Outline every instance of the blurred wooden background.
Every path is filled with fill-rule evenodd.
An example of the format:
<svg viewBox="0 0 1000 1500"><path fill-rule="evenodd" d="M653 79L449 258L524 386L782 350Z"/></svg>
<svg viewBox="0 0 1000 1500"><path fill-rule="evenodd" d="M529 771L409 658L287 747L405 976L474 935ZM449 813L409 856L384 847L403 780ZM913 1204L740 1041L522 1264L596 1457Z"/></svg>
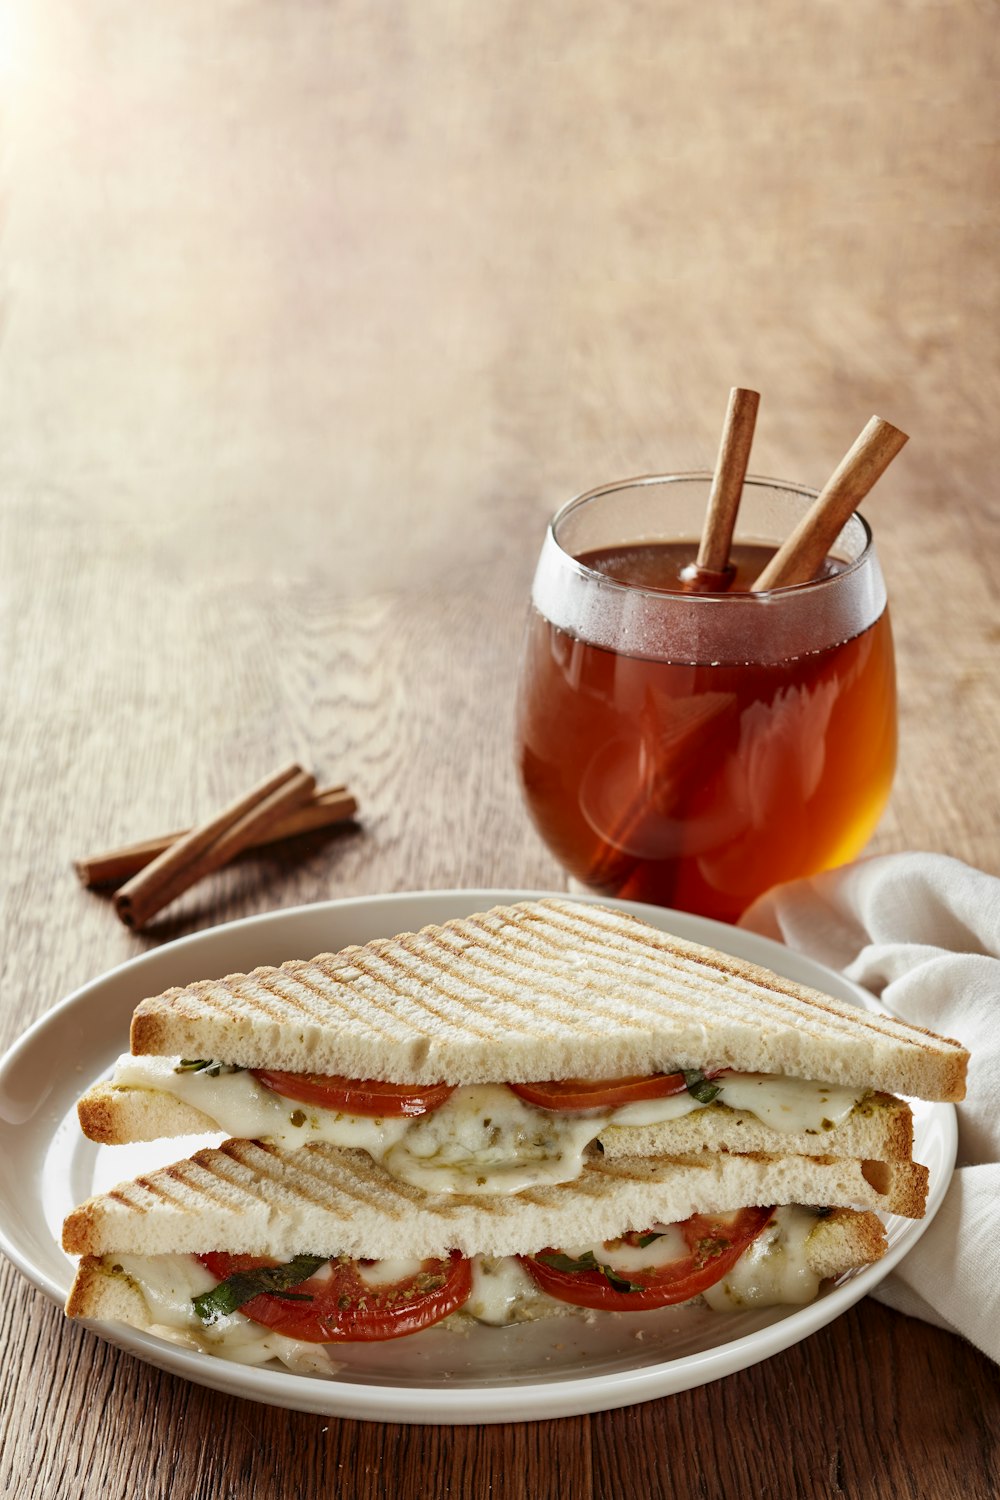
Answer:
<svg viewBox="0 0 1000 1500"><path fill-rule="evenodd" d="M525 822L510 761L511 696L528 586L545 518L568 495L614 476L711 464L729 386L763 392L753 468L818 485L874 410L913 438L869 503L893 602L900 670L902 750L896 790L874 848L939 848L1000 873L996 426L998 333L997 11L983 0L689 6L678 0L563 0L544 6L230 0L11 2L0 17L3 171L0 235L0 895L3 1046L64 993L154 941L229 917L331 896L427 886L558 883L560 874ZM869 1307L737 1381L630 1414L471 1437L395 1433L381 1479L370 1429L254 1410L144 1370L71 1329L5 1266L1 1483L14 1495L252 1494L254 1465L266 1448L269 1492L299 1494L353 1478L358 1495L448 1493L538 1494L611 1495L641 1440L678 1444L683 1423L718 1457L737 1412L786 1410L822 1459L762 1457L774 1479L806 1495L898 1493L908 1456L869 1456L903 1398L955 1401L959 1428L922 1454L922 1494L976 1496L996 1487L996 1404L974 1397L962 1432L960 1392L988 1389L987 1366L957 1341ZM364 831L313 841L301 858L255 857L191 894L148 938L131 937L70 872L72 855L181 825L293 755L358 791ZM169 1473L134 1424L155 1406L174 1435ZM842 1369L861 1359L883 1412L865 1412ZM753 1474L715 1464L698 1481L706 1497ZM822 1407L785 1397L792 1373L825 1391ZM660 1467L656 1493L687 1492Z"/></svg>

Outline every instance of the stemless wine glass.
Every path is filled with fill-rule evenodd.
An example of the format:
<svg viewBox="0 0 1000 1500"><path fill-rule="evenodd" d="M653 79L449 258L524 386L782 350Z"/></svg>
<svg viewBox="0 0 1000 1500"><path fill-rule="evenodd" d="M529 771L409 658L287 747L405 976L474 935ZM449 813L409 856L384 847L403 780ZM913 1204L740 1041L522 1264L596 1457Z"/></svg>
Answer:
<svg viewBox="0 0 1000 1500"><path fill-rule="evenodd" d="M729 593L685 593L678 570L694 559L711 481L709 472L627 479L589 492L564 505L548 527L535 577L519 687L517 726L519 766L527 805L542 837L570 874L588 889L734 921L757 896L776 883L818 872L854 858L869 838L889 796L896 755L895 673L884 581L868 525L857 513L844 525L819 579L761 594L748 591L763 566L815 498L815 491L767 478L746 479L732 555L738 573Z"/></svg>

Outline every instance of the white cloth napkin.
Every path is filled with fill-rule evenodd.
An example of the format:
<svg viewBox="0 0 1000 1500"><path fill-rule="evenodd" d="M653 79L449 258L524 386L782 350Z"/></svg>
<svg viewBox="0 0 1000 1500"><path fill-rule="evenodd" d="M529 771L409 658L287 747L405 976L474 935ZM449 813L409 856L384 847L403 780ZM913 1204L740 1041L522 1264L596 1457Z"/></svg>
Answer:
<svg viewBox="0 0 1000 1500"><path fill-rule="evenodd" d="M971 1053L966 1101L959 1105L958 1166L944 1202L925 1235L873 1295L898 1310L961 1333L996 1361L1000 1361L1000 881L943 855L917 853L879 857L774 889L751 907L740 923L839 970L874 994L885 1008L902 1018L958 1039Z"/></svg>

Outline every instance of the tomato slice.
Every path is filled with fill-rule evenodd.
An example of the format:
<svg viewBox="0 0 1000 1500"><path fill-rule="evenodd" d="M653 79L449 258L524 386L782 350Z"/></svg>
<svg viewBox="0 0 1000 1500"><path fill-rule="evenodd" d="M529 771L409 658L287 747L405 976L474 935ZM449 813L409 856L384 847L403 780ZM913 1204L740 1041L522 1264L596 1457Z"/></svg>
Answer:
<svg viewBox="0 0 1000 1500"><path fill-rule="evenodd" d="M753 1207L731 1215L713 1216L695 1215L678 1225L690 1253L661 1268L612 1274L640 1289L627 1291L614 1287L601 1270L564 1270L547 1263L542 1257L561 1255L560 1251L546 1250L529 1257L521 1257L522 1263L540 1288L552 1296L575 1305L613 1311L642 1311L687 1301L721 1280L757 1236L762 1232L775 1212L773 1207ZM629 1235L625 1238L637 1244L639 1236Z"/></svg>
<svg viewBox="0 0 1000 1500"><path fill-rule="evenodd" d="M288 1337L312 1343L381 1341L401 1337L429 1328L462 1306L471 1294L471 1261L455 1250L448 1257L424 1260L417 1274L393 1283L369 1283L362 1278L355 1260L332 1260L332 1275L322 1280L314 1277L296 1286L292 1295L261 1294L239 1308L250 1319ZM269 1258L211 1253L196 1257L221 1281L238 1272L278 1263Z"/></svg>
<svg viewBox="0 0 1000 1500"><path fill-rule="evenodd" d="M507 1086L527 1103L550 1110L580 1110L618 1107L625 1104L683 1093L686 1087L683 1072L600 1080L574 1079L527 1083L512 1083Z"/></svg>
<svg viewBox="0 0 1000 1500"><path fill-rule="evenodd" d="M249 1069L254 1077L265 1087L288 1098L348 1114L377 1117L418 1116L439 1108L453 1092L453 1086L445 1084L427 1085L399 1084L373 1080L357 1080L335 1075L303 1074L261 1069Z"/></svg>

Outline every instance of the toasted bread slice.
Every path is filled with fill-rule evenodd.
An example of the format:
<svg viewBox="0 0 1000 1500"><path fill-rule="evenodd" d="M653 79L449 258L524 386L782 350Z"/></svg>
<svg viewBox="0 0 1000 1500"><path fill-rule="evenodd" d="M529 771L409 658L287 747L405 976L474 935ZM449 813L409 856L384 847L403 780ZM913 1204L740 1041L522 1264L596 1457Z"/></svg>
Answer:
<svg viewBox="0 0 1000 1500"><path fill-rule="evenodd" d="M215 1058L240 1065L417 1083L519 1082L553 1078L621 1076L690 1067L722 1067L790 1075L935 1099L962 1099L968 1053L959 1043L890 1017L868 1013L740 960L670 936L629 915L595 905L548 899L519 904L331 954L176 989L140 1002L131 1025L132 1052Z"/></svg>
<svg viewBox="0 0 1000 1500"><path fill-rule="evenodd" d="M805 1256L810 1270L824 1281L881 1259L886 1247L885 1231L875 1213L842 1208L818 1218L806 1241ZM86 1255L81 1262L66 1305L67 1316L105 1322L122 1322L148 1332L156 1325L143 1293L134 1280L116 1267L113 1254L102 1256Z"/></svg>
<svg viewBox="0 0 1000 1500"><path fill-rule="evenodd" d="M514 1195L429 1194L392 1178L366 1154L315 1143L292 1151L246 1141L230 1141L90 1199L67 1218L63 1231L63 1247L72 1254L200 1252L218 1250L289 1257L309 1247L355 1257L437 1256L454 1249L497 1256L531 1252L548 1244L590 1243L658 1222L678 1222L694 1212L717 1213L754 1205L806 1204L878 1208L911 1217L921 1217L926 1199L927 1169L917 1164L700 1152L670 1160L593 1159L573 1183L533 1188Z"/></svg>

